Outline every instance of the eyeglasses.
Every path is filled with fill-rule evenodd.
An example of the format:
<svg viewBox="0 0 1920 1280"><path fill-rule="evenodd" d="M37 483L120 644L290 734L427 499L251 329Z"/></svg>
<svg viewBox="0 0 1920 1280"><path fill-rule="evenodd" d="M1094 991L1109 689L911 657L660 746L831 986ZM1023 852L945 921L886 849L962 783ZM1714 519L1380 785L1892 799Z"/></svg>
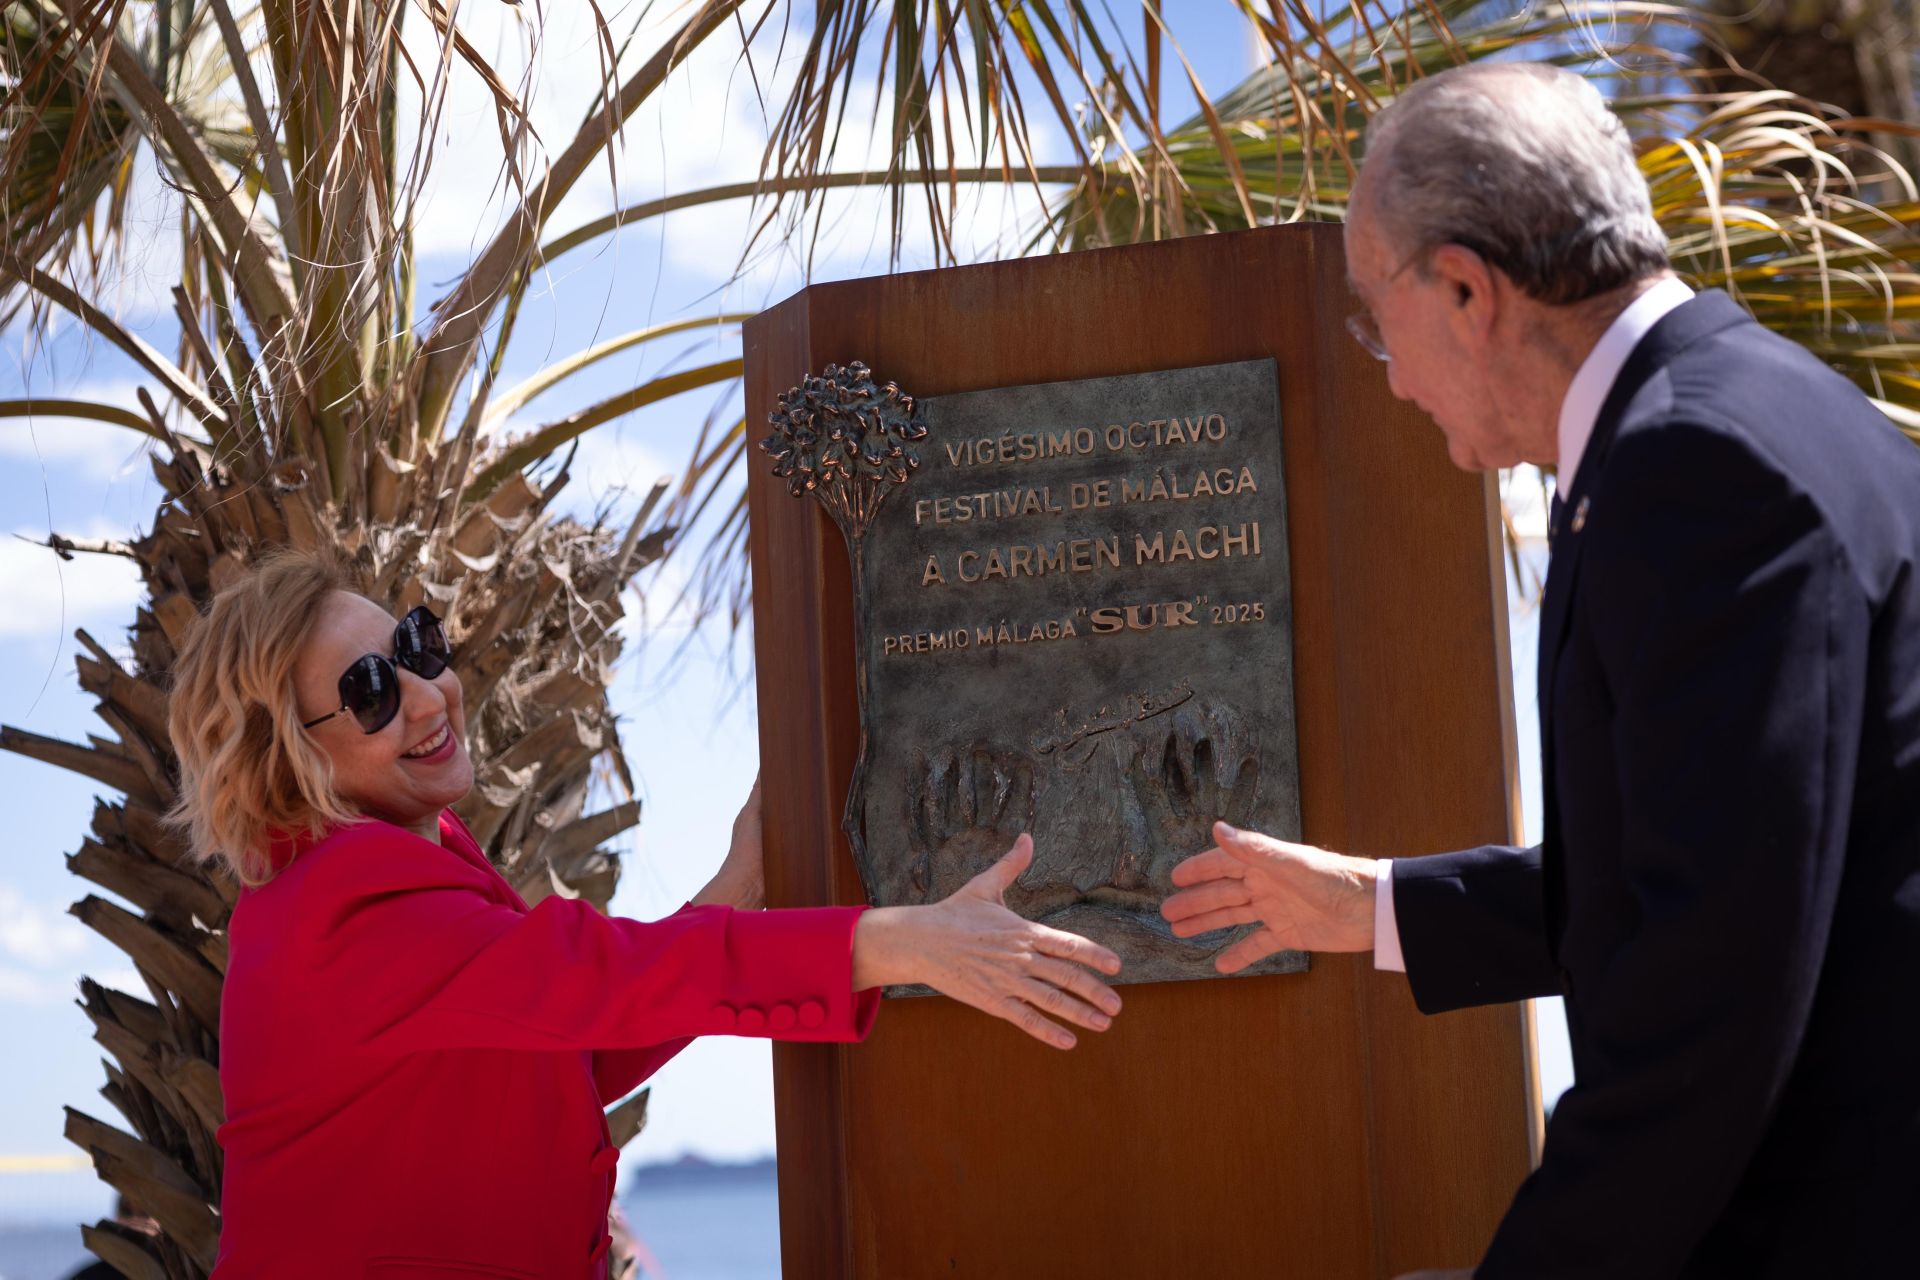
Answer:
<svg viewBox="0 0 1920 1280"><path fill-rule="evenodd" d="M1364 309L1347 317L1345 324L1347 331L1365 351L1378 361L1390 362L1392 357L1386 346L1377 321L1370 310ZM1439 247L1436 243L1413 253L1382 282L1381 287L1389 285L1402 274Z"/></svg>
<svg viewBox="0 0 1920 1280"><path fill-rule="evenodd" d="M1347 331L1366 352L1378 361L1389 362L1391 358L1372 312L1363 310L1348 316L1345 323Z"/></svg>
<svg viewBox="0 0 1920 1280"><path fill-rule="evenodd" d="M345 713L352 713L366 735L375 733L386 727L397 715L400 705L400 682L394 663L429 681L438 677L451 662L452 652L441 620L424 605L411 610L395 628L393 659L372 652L355 660L339 678L338 689L343 704L333 712L302 724L307 730Z"/></svg>

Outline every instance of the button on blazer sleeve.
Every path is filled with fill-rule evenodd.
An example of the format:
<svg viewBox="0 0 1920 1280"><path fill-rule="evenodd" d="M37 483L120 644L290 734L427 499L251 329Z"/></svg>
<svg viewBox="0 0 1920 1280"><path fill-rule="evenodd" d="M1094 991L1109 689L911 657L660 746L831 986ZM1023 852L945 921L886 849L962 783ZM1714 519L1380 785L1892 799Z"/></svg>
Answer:
<svg viewBox="0 0 1920 1280"><path fill-rule="evenodd" d="M1610 734L1617 775L1619 873L1635 909L1606 962L1581 972L1571 1014L1589 1051L1550 1120L1541 1167L1524 1183L1478 1274L1481 1278L1677 1276L1727 1204L1754 1154L1796 1060L1820 974L1840 881L1861 725L1869 609L1831 527L1812 499L1750 445L1713 426L1666 422L1617 440L1587 528L1579 596L1614 708L1593 731Z"/></svg>
<svg viewBox="0 0 1920 1280"><path fill-rule="evenodd" d="M690 907L655 923L607 917L585 903L552 895L526 913L500 900L484 871L447 850L390 827L367 823L339 834L307 853L266 890L279 898L294 945L285 953L288 997L301 999L347 1043L390 1052L474 1048L560 1051L642 1049L705 1034L754 1034L791 1040L844 1041L864 1037L877 1011L878 993L850 991L852 937L858 908L797 909L744 912L721 906ZM631 1061L609 1065L607 1087L631 1075Z"/></svg>

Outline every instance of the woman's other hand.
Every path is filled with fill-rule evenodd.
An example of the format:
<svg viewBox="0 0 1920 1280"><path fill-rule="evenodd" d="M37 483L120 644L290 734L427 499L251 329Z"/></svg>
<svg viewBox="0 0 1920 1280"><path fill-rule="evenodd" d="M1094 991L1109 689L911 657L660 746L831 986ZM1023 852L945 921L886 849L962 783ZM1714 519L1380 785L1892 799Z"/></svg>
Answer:
<svg viewBox="0 0 1920 1280"><path fill-rule="evenodd" d="M693 900L693 905L726 905L741 909L761 909L765 903L765 890L761 786L757 775L750 795L734 821L729 849L718 873Z"/></svg>
<svg viewBox="0 0 1920 1280"><path fill-rule="evenodd" d="M1004 906L1003 893L1032 862L1031 836L1022 834L1005 856L948 898L927 906L873 909L862 914L856 927L853 955L853 988L920 983L1008 1022L1053 1047L1070 1050L1076 1042L1073 1033L1052 1019L1094 1030L1105 1030L1121 1007L1120 997L1097 976L1118 974L1121 960L1112 952L1082 937L1027 921Z"/></svg>

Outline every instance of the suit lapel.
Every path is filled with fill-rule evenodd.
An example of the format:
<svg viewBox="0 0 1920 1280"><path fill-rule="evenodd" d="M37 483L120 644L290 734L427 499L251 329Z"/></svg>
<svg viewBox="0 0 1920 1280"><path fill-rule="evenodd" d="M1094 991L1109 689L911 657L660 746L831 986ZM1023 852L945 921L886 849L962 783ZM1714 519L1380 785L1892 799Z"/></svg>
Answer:
<svg viewBox="0 0 1920 1280"><path fill-rule="evenodd" d="M1720 291L1707 291L1665 315L1634 348L1603 403L1570 490L1563 494L1555 527L1551 529L1551 557L1542 606L1537 672L1544 811L1542 864L1550 945L1557 956L1566 915L1563 838L1559 830L1553 707L1556 673L1566 641L1587 522L1593 511L1593 500L1627 408L1649 380L1686 346L1737 323L1753 323L1743 311Z"/></svg>
<svg viewBox="0 0 1920 1280"><path fill-rule="evenodd" d="M1585 523L1614 439L1626 409L1647 381L1682 349L1703 338L1737 323L1752 323L1747 315L1721 291L1706 291L1665 315L1634 348L1602 405L1570 491L1563 494L1558 526L1552 529L1549 571L1544 593L1537 665L1539 707L1543 753L1551 750L1552 693L1556 668L1567 636L1566 623L1574 593Z"/></svg>

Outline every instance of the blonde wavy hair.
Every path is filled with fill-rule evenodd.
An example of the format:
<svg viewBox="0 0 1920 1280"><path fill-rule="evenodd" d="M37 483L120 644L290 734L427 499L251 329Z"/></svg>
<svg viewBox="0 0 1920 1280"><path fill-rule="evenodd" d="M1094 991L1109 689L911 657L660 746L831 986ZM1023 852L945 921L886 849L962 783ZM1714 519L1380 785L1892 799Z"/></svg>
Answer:
<svg viewBox="0 0 1920 1280"><path fill-rule="evenodd" d="M187 835L193 862L222 864L244 884L259 885L273 878L273 841L317 832L354 817L335 796L330 762L302 729L292 672L312 621L330 593L357 588L342 561L328 554L283 549L270 554L216 594L206 612L189 629L175 660L168 726L180 769L179 797L167 821Z"/></svg>

